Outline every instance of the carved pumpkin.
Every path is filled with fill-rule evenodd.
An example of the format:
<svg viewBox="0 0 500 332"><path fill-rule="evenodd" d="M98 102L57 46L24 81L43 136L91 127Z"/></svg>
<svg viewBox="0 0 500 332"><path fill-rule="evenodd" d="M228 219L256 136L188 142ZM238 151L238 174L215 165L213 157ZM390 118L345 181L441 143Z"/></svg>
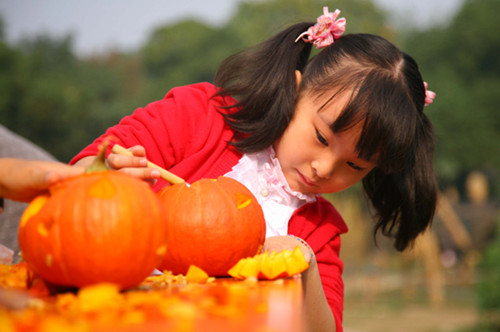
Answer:
<svg viewBox="0 0 500 332"><path fill-rule="evenodd" d="M217 179L202 179L189 186L185 184L175 184L161 189L158 194L165 210L168 233L167 234L168 251L159 267L162 270L169 270L176 274L186 274L189 265L195 265L205 271L211 276L227 276L229 269L242 258L252 256L260 252L265 239L265 222L262 210L253 194L241 183L233 179L224 176Z"/></svg>
<svg viewBox="0 0 500 332"><path fill-rule="evenodd" d="M165 226L162 209L157 196L145 182L123 173L108 170L88 173L69 179L50 188L50 194L39 196L32 201L21 218L18 237L23 258L34 272L50 283L61 286L79 287L102 282L116 283L120 289L134 287L150 274L159 263L166 250L165 233Z"/></svg>

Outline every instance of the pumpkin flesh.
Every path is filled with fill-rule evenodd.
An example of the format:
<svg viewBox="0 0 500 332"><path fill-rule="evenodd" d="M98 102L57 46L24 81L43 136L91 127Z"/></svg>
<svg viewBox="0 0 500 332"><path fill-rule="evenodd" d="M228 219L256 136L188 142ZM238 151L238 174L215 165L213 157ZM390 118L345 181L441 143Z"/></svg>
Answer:
<svg viewBox="0 0 500 332"><path fill-rule="evenodd" d="M274 251L270 253L266 252L240 260L229 270L229 275L238 279L244 279L253 277L258 279L269 280L273 280L279 278L284 278L293 276L306 270L309 266L302 253L301 249L297 246L292 251L288 250L284 250L278 253Z"/></svg>

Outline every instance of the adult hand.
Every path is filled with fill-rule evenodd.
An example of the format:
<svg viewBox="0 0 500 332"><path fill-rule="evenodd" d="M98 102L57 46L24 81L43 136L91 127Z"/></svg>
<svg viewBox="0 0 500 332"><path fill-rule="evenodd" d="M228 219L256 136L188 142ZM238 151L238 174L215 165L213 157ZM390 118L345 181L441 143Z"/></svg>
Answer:
<svg viewBox="0 0 500 332"><path fill-rule="evenodd" d="M35 197L47 191L50 186L66 179L83 173L85 168L79 167L73 167L59 162L39 161L10 158L0 158L0 197L4 197L10 199L18 201L29 202Z"/></svg>

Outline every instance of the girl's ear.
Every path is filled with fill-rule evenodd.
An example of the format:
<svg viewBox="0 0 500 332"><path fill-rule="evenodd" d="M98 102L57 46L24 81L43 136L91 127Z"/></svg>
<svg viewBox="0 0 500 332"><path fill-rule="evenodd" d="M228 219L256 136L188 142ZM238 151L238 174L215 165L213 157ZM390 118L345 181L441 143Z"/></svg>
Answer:
<svg viewBox="0 0 500 332"><path fill-rule="evenodd" d="M302 75L300 71L299 70L295 70L296 81L297 87L297 91L299 88L302 77Z"/></svg>

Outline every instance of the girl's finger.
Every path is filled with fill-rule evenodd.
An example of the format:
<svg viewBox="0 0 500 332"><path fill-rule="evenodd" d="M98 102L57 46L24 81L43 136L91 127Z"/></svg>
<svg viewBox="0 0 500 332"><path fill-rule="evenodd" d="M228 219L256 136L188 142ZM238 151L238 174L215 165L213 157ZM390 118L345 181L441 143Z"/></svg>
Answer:
<svg viewBox="0 0 500 332"><path fill-rule="evenodd" d="M160 173L157 169L147 168L123 168L119 170L119 171L138 178L145 180L156 180L160 178Z"/></svg>
<svg viewBox="0 0 500 332"><path fill-rule="evenodd" d="M106 160L109 166L114 169L131 168L137 167L140 168L147 166L147 160L143 157L135 157L137 156L132 157L119 154L111 153Z"/></svg>
<svg viewBox="0 0 500 332"><path fill-rule="evenodd" d="M146 156L146 152L144 147L140 145L136 145L128 149L134 156L139 157L144 157Z"/></svg>

